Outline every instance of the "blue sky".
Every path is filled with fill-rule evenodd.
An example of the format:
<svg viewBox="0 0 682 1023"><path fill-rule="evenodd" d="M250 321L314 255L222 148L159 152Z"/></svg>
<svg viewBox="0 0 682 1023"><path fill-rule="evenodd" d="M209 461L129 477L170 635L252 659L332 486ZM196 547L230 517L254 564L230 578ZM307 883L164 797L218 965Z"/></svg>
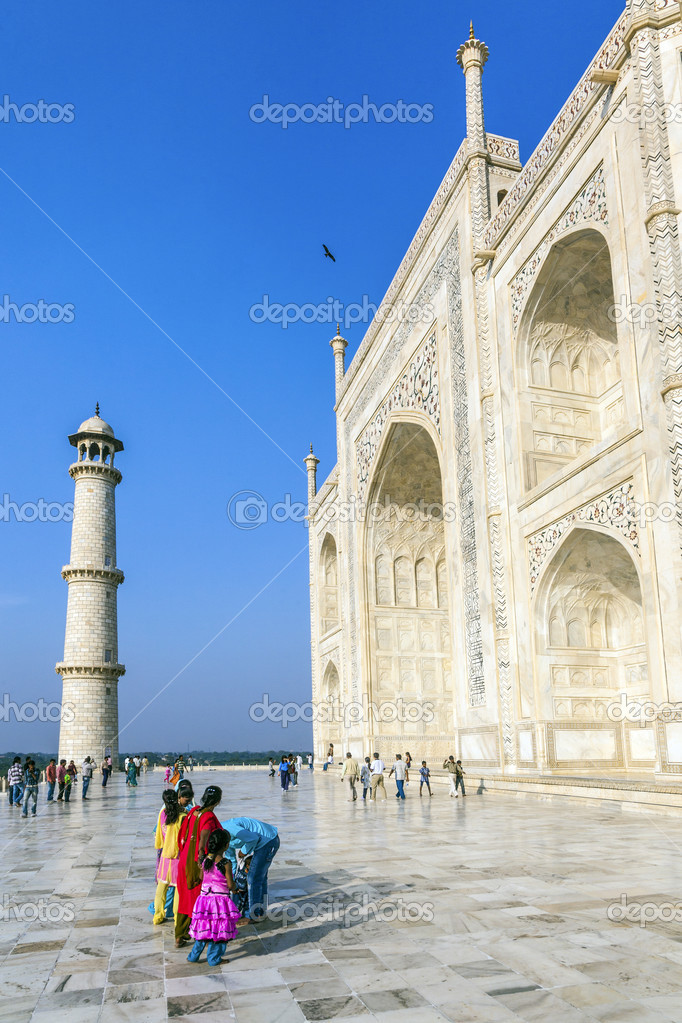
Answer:
<svg viewBox="0 0 682 1023"><path fill-rule="evenodd" d="M350 2L332 7L312 3L120 0L115 4L31 2L4 6L0 92L13 102L74 104L72 123L0 123L0 294L15 302L74 304L72 323L0 323L0 492L17 503L72 500L68 437L98 402L126 446L118 462L125 478L117 491L119 565L127 575L119 594L119 656L128 667L119 689L122 749L310 747L309 727L253 723L247 711L253 700L306 701L310 684L307 536L303 524L269 522L249 531L234 528L225 511L232 494L248 488L268 501L305 500L304 456L313 440L323 480L335 462L331 324L254 323L248 311L266 295L278 303L379 302L464 134L464 81L454 57L472 18L491 52L484 78L487 128L518 139L525 162L621 12L620 1L573 0L569 25L563 7L528 0L520 7L487 0L462 3ZM0 691L16 702L59 700L61 683L53 664L62 657L67 588L58 573L69 557L70 524L20 521L0 521ZM275 103L362 102L431 104L434 116L426 124L255 124L248 111L266 95ZM0 749L56 749L57 725L3 722ZM353 355L367 326L360 323L345 331ZM147 703L194 657L192 664L145 710ZM335 264L321 255L324 241L338 259ZM197 658L197 654L233 618L233 623Z"/></svg>

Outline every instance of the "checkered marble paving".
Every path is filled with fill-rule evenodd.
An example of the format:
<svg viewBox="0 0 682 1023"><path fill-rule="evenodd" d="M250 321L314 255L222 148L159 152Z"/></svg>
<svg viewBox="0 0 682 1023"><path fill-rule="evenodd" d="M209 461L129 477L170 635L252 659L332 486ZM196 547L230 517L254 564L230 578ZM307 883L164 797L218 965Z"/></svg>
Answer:
<svg viewBox="0 0 682 1023"><path fill-rule="evenodd" d="M1 831L0 1023L158 1023L163 1020L252 1023L298 1023L333 1020L337 1023L496 1023L549 1020L553 1023L668 1023L682 1020L682 925L678 922L611 922L606 908L626 894L629 902L675 903L680 899L682 816L621 812L617 807L557 798L553 801L470 790L467 799L452 799L438 786L432 799L420 799L413 783L404 804L393 798L394 784L387 781L388 799L375 805L348 802L337 775L303 771L298 788L283 797L264 771L196 772L189 776L200 794L208 780L223 785L222 818L245 813L277 824L283 843L269 875L273 920L241 929L222 966L192 965L174 945L171 923L154 928L147 907L154 893L153 829L163 787L159 772L142 777L138 789L127 789L120 775L104 791L95 783L86 807L75 794L71 805L45 804L41 786L38 818L25 821L4 802L0 806Z"/></svg>

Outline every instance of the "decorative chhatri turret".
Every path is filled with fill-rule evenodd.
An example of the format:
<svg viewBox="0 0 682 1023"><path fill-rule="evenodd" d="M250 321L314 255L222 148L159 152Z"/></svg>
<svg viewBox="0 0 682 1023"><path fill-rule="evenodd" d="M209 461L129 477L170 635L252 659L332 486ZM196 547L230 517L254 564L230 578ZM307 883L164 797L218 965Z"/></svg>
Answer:
<svg viewBox="0 0 682 1023"><path fill-rule="evenodd" d="M340 326L337 322L337 334L331 339L330 344L333 350L335 363L335 392L337 402L343 385L345 373L345 352L348 342L340 334Z"/></svg>
<svg viewBox="0 0 682 1023"><path fill-rule="evenodd" d="M308 503L310 506L316 495L317 491L316 474L319 461L313 453L313 446L311 442L310 448L310 452L304 460L306 466L308 477Z"/></svg>
<svg viewBox="0 0 682 1023"><path fill-rule="evenodd" d="M120 471L114 467L114 455L123 449L123 443L115 438L114 431L100 416L97 403L95 415L84 422L68 440L77 452L77 459L68 470L75 483L75 490L70 563L62 568L62 577L68 582L68 597L64 660L55 666L63 681L62 712L58 757L73 758L78 765L88 754L98 761L110 754L116 769L118 753L118 679L126 670L118 661L117 616L117 587L125 579L116 562L115 488L122 478Z"/></svg>

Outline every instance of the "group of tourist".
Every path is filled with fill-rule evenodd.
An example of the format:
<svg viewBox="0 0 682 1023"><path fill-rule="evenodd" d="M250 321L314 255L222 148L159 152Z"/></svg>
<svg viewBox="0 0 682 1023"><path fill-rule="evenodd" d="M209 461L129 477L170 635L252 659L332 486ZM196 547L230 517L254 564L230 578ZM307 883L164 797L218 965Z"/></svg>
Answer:
<svg viewBox="0 0 682 1023"><path fill-rule="evenodd" d="M283 795L289 790L289 786L296 787L298 783L298 777L303 768L303 759L301 755L288 754L290 755L283 755L278 766L271 757L269 761L269 777L272 778L279 774L282 793ZM308 770L313 771L313 759L312 754L307 754Z"/></svg>
<svg viewBox="0 0 682 1023"><path fill-rule="evenodd" d="M140 776L141 772L147 773L149 766L148 756L142 757L138 754L132 757L126 756L124 763L124 770L126 777L126 785L137 786L137 780Z"/></svg>
<svg viewBox="0 0 682 1023"><path fill-rule="evenodd" d="M277 828L254 818L236 817L220 822L215 813L223 797L221 788L210 784L203 794L200 804L195 805L193 787L189 780L181 779L163 791L163 806L159 812L155 836L155 847L157 851L156 894L151 907L154 924L161 924L168 919L174 919L176 948L180 948L192 939L194 943L187 957L189 962L198 962L206 947L208 964L217 965L223 961L227 944L237 936L237 926L246 922L256 923L263 918L267 907L267 886L268 870L280 846Z"/></svg>
<svg viewBox="0 0 682 1023"><path fill-rule="evenodd" d="M40 781L40 772L32 758L27 756L24 763L18 754L10 765L7 775L9 806L23 807L22 816L27 817L30 804L32 816L37 814L38 788ZM51 758L45 769L45 780L47 787L46 802L70 802L73 787L77 782L79 771L73 759L69 762L63 757L57 765L56 758ZM81 799L88 800L87 794L95 768L95 759L87 755L81 765L80 772L82 780ZM106 787L108 779L113 768L111 756L106 756L101 763L102 786ZM55 798L55 788L58 794Z"/></svg>
<svg viewBox="0 0 682 1023"><path fill-rule="evenodd" d="M47 786L46 803L56 802L69 803L80 774L81 780L81 799L86 801L96 767L95 757L86 756L79 769L73 758L68 762L64 757L57 762L56 758L51 758L44 771L45 781ZM15 755L7 773L9 805L22 808L22 816L27 817L30 805L32 816L37 814L38 791L41 773L33 759L27 756L22 764L21 756ZM149 767L148 757L137 756L125 758L126 785L136 785L141 771L146 773ZM102 788L106 789L108 781L113 771L112 755L105 755L100 764Z"/></svg>
<svg viewBox="0 0 682 1023"><path fill-rule="evenodd" d="M362 786L362 800L366 800L368 792L370 801L387 798L384 777L386 766L376 751L373 758L365 757L362 767L349 751L343 762L341 777L342 782L348 781L350 791L349 802L358 800L357 787L359 782ZM396 753L394 764L390 769L388 777L395 776L397 799L405 800L405 785L409 783L409 772L412 765L411 753L407 752L404 759L400 753ZM442 767L447 773L449 781L449 795L458 798L458 790L461 786L462 796L466 796L464 777L465 773L461 760L456 760L452 755L444 760ZM421 798L425 787L431 797L431 772L426 760L422 760L419 770L419 794Z"/></svg>

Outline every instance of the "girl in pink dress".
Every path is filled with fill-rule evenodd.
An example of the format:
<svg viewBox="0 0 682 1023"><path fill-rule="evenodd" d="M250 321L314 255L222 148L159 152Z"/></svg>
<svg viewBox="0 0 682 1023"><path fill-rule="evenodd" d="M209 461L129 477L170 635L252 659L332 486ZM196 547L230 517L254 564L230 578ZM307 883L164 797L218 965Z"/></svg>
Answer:
<svg viewBox="0 0 682 1023"><path fill-rule="evenodd" d="M205 857L202 864L202 880L201 891L195 903L189 932L195 943L187 958L191 962L198 962L205 946L208 945L207 960L211 966L219 965L225 952L227 942L237 936L236 922L240 917L239 911L230 897L230 893L236 892L230 861L223 855L229 844L230 834L221 828L211 832L207 840Z"/></svg>

